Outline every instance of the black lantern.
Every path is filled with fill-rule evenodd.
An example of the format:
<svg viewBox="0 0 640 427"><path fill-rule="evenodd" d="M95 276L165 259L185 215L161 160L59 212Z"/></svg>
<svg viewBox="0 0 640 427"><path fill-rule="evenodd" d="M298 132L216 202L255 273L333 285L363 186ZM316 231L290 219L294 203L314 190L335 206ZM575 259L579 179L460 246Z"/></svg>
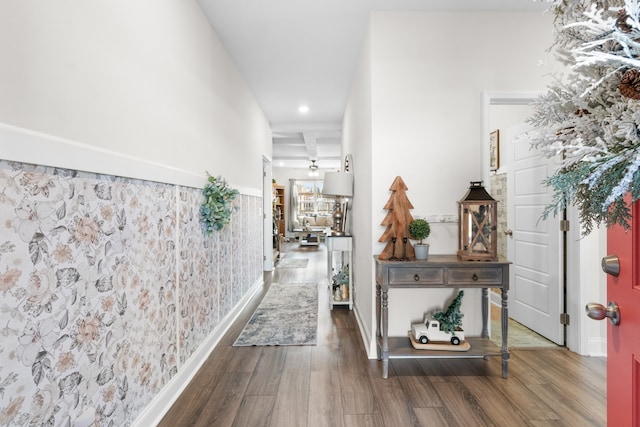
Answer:
<svg viewBox="0 0 640 427"><path fill-rule="evenodd" d="M466 195L458 202L459 236L458 257L462 260L473 261L497 261L497 201L490 196L484 188L481 181L472 181Z"/></svg>

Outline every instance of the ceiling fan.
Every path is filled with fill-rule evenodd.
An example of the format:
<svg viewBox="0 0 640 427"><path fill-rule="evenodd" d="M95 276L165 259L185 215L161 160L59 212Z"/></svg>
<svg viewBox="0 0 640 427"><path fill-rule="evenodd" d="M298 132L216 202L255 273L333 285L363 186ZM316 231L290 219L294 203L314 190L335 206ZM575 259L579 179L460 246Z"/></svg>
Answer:
<svg viewBox="0 0 640 427"><path fill-rule="evenodd" d="M316 160L311 160L311 164L309 167L309 176L315 177L319 176L318 167L316 164Z"/></svg>

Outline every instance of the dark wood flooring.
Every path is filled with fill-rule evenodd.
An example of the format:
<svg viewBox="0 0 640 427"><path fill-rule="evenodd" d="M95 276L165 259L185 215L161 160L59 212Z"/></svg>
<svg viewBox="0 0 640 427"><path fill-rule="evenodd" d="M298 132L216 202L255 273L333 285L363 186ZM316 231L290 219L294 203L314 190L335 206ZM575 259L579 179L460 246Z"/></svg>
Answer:
<svg viewBox="0 0 640 427"><path fill-rule="evenodd" d="M512 349L508 380L501 377L500 358L445 360L391 360L389 378L381 379L381 362L367 358L353 313L342 307L330 311L325 247L302 249L292 242L285 247L288 257L307 257L310 261L307 268L281 268L265 275L265 285L230 329L191 383L163 419L160 426L266 426L289 427L316 426L386 426L393 427L416 426L606 426L606 362L604 358L582 357L563 348L527 350ZM318 342L317 346L231 347L234 341L259 303L271 283L276 282L319 282L320 292Z"/></svg>

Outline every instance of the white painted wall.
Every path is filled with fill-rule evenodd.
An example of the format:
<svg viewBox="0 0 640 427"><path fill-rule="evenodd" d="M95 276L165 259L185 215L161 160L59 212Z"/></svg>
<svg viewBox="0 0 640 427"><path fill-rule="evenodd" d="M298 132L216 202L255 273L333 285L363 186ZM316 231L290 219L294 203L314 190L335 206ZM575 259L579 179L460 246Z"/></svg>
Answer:
<svg viewBox="0 0 640 427"><path fill-rule="evenodd" d="M0 69L0 158L198 187L204 185L207 172L224 177L244 194L262 195L262 157L271 158L271 132L267 120L234 64L195 1L152 1L95 0L90 2L63 0L52 2L35 0L22 2L3 1L0 7L0 51L2 58ZM197 353L145 409L138 425L153 425L187 384L221 336L216 330L200 346ZM235 316L245 306L246 299L237 302ZM220 325L223 332L233 321L231 316Z"/></svg>
<svg viewBox="0 0 640 427"><path fill-rule="evenodd" d="M482 179L482 91L487 90L545 90L549 68L551 59L546 51L551 44L552 17L536 12L375 12L371 14L369 39L364 48L369 65L361 66L356 74L344 123L345 129L371 128L371 149L356 148L361 141L346 133L344 146L370 154L371 161L359 162L354 153L356 195L354 199L355 222L363 225L353 233L357 246L356 295L374 295L374 271L371 261L360 267L361 261L381 252L385 244L376 242L384 230L380 224L386 212L382 209L391 194L388 189L396 176L401 176L409 188L407 195L414 206L413 216L457 213L457 200L463 196L470 181ZM411 322L421 318L424 311L441 307L453 296L454 291L400 290L391 292L390 335L405 336ZM436 224L428 240L431 245L431 253L453 253L458 249L456 224ZM467 291L463 304L465 330L472 335L479 335L481 323L479 293ZM374 312L367 315L359 304L366 332L374 331ZM370 78L370 93L362 89L360 82ZM358 107L370 102L370 114ZM515 34L531 36L511 37Z"/></svg>
<svg viewBox="0 0 640 427"><path fill-rule="evenodd" d="M583 318L579 328L576 332L577 337L574 337L575 347L580 349L580 354L596 356L607 356L607 328L608 320L596 321L587 317L584 308L588 302L596 302L606 306L608 302L607 295L607 275L601 270L601 259L607 255L607 230L603 227L595 230L587 236L580 236L580 248L579 259L573 262L578 264L578 268L580 272L580 283L576 284L581 290L581 299L568 302L574 305L573 310L569 306L569 312L573 311ZM576 223L577 218L572 220Z"/></svg>
<svg viewBox="0 0 640 427"><path fill-rule="evenodd" d="M343 121L342 158L351 153L353 159L349 169L354 175L354 193L349 221L353 237L353 255L354 311L359 324L365 347L371 356L376 353L372 337L375 331L372 320L375 316L375 288L372 275L373 263L371 246L374 216L371 208L373 191L372 178L374 171L372 155L373 149L373 111L372 68L371 36L368 30L364 38L363 46L354 76L351 91Z"/></svg>
<svg viewBox="0 0 640 427"><path fill-rule="evenodd" d="M534 110L531 105L491 105L489 109L489 128L491 131L500 130L502 138L499 145L500 170L497 171L498 174L507 172L501 169L505 166L507 161L506 154L506 145L504 139L504 131L509 127L523 122L532 115Z"/></svg>
<svg viewBox="0 0 640 427"><path fill-rule="evenodd" d="M0 49L3 65L0 69L0 123L24 128L201 175L203 185L206 172L225 176L232 185L262 190L262 154L271 155L270 127L252 94L196 2L160 2L145 0L133 2L100 0L88 2L61 0L57 1L2 2L0 17ZM97 170L88 164L86 169Z"/></svg>

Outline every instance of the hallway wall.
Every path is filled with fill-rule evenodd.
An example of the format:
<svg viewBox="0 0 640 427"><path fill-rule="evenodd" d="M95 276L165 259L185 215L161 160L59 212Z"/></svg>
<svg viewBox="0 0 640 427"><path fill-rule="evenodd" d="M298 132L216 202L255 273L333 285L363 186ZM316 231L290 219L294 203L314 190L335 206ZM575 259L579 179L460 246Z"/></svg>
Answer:
<svg viewBox="0 0 640 427"><path fill-rule="evenodd" d="M94 424L130 425L176 375L182 375L187 362L239 303L262 273L262 242L252 237L261 231L260 197L241 195L236 200L232 223L220 232L205 237L199 219L201 189L0 160L0 184L5 202L0 205L0 223L4 225L0 237L0 290L2 294L0 359L2 391L0 402L0 424L5 425L87 425Z"/></svg>
<svg viewBox="0 0 640 427"><path fill-rule="evenodd" d="M363 149L356 135L346 135L345 147L353 147L355 168L354 222L359 224L354 236L357 308L368 335L374 330L374 267L372 255L380 253L384 244L377 241L385 229L380 225L386 213L383 208L390 195L389 188L396 176L401 176L408 187L407 195L414 207L412 216L457 215L457 200L463 196L471 181L482 179L482 92L488 90L544 90L554 63L548 49L552 42L552 17L538 12L372 12L368 38L363 48L364 63L356 73L345 117L344 129L371 127L371 149ZM420 291L394 290L390 300L390 335L404 336L411 322L422 319L423 312L441 308L455 292L427 290ZM457 227L455 223L435 223L429 241L432 253L451 253L457 251ZM470 335L479 335L481 322L479 293L467 292L463 302L464 328ZM366 339L373 358L374 340L370 334ZM355 111L363 103L371 108ZM369 87L363 90L363 81L370 81ZM371 197L361 186L371 188Z"/></svg>
<svg viewBox="0 0 640 427"><path fill-rule="evenodd" d="M262 189L262 154L271 156L271 140L269 124L250 90L196 2L139 0L135 2L98 0L90 2L56 1L3 2L0 8L0 48L5 66L0 68L0 123L50 135L187 172L203 179L208 171L212 174L225 176L233 186ZM109 173L110 164L98 164L80 170ZM72 159L61 158L58 162L71 162ZM136 176L133 169L127 176ZM161 176L152 179L163 181Z"/></svg>
<svg viewBox="0 0 640 427"><path fill-rule="evenodd" d="M0 313L3 335L0 351L0 424L130 425L144 413L152 420L175 397L214 344L218 332L262 279L262 229L262 155L271 156L270 128L264 114L196 2L110 1L60 1L3 2L0 8L0 48L5 66L0 69L0 291L4 301ZM231 225L211 237L204 237L199 222L199 206L207 172L224 178L240 191Z"/></svg>

